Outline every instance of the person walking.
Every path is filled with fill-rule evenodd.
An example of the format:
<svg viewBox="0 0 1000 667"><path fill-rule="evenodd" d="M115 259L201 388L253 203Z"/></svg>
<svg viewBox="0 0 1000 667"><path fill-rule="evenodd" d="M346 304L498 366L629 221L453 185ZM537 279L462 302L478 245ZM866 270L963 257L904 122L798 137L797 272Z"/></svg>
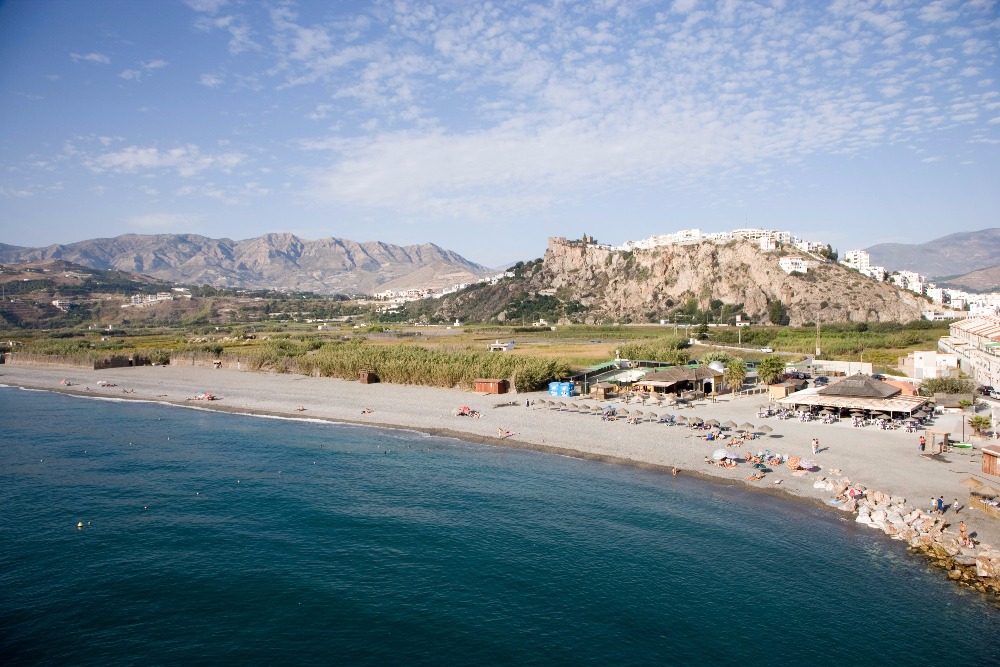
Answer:
<svg viewBox="0 0 1000 667"><path fill-rule="evenodd" d="M926 440L925 436L921 435L918 440L919 446L919 450L920 452L924 452L926 447Z"/></svg>
<svg viewBox="0 0 1000 667"><path fill-rule="evenodd" d="M937 514L942 515L944 514L945 505L943 500L943 496L939 496L936 501L936 508Z"/></svg>
<svg viewBox="0 0 1000 667"><path fill-rule="evenodd" d="M816 437L812 441L812 454L817 454L819 450L819 441Z"/></svg>

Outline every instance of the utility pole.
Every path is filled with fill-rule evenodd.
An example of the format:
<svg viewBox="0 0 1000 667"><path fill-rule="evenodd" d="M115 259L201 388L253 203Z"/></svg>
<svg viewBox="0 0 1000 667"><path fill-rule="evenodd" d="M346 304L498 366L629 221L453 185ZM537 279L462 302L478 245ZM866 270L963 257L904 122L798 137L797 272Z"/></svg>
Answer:
<svg viewBox="0 0 1000 667"><path fill-rule="evenodd" d="M817 316L816 329L816 356L818 359L821 355L821 328L819 319Z"/></svg>

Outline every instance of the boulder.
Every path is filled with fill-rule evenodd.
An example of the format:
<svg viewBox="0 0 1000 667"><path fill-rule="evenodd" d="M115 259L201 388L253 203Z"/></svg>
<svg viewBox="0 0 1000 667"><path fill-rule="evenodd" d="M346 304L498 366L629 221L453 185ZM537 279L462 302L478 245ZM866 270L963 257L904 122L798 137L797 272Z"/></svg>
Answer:
<svg viewBox="0 0 1000 667"><path fill-rule="evenodd" d="M871 524L871 518L869 514L865 513L859 513L856 518L855 522L862 524L867 525Z"/></svg>
<svg viewBox="0 0 1000 667"><path fill-rule="evenodd" d="M882 510L876 510L871 513L871 518L872 522L886 522L886 512Z"/></svg>
<svg viewBox="0 0 1000 667"><path fill-rule="evenodd" d="M901 505L905 504L905 498L898 496L892 496L890 502L893 504L897 505Z"/></svg>
<svg viewBox="0 0 1000 667"><path fill-rule="evenodd" d="M949 571L948 575L950 580L956 581L962 578L962 569L954 569Z"/></svg>

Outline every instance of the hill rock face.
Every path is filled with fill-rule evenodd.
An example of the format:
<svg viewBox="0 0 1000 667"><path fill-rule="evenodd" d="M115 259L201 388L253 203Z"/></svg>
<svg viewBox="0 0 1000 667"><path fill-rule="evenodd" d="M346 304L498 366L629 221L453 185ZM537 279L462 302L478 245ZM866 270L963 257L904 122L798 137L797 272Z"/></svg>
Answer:
<svg viewBox="0 0 1000 667"><path fill-rule="evenodd" d="M63 260L98 269L112 269L148 275L164 281L252 289L277 289L321 293L361 293L416 287L438 288L473 280L487 273L487 269L433 244L399 246L378 242L358 242L330 237L313 241L301 239L291 234L272 234L245 240L215 239L189 234L142 235L131 234L105 239L97 239L43 248L23 248L0 244L0 263Z"/></svg>
<svg viewBox="0 0 1000 667"><path fill-rule="evenodd" d="M929 277L958 276L982 269L1000 266L1000 228L991 228L978 231L951 234L923 244L880 244L867 248L872 264L883 266L890 271L910 270Z"/></svg>
<svg viewBox="0 0 1000 667"><path fill-rule="evenodd" d="M779 265L780 252L763 253L755 243L745 241L720 244L709 242L624 252L557 238L550 240L541 268L522 279L505 280L488 289L480 288L441 299L438 316L461 317L474 313L481 320L491 316L502 320L505 304L540 295L553 295L563 303L576 302L581 306L572 319L592 323L615 321L645 322L666 317L693 297L705 311L714 300L730 305L742 304L742 310L755 321L769 322L769 304L779 300L786 307L790 325L800 325L809 322L844 322L911 321L919 318L930 302L887 283L881 283L835 263L811 258L807 274L787 274ZM480 306L489 302L491 313L483 312Z"/></svg>

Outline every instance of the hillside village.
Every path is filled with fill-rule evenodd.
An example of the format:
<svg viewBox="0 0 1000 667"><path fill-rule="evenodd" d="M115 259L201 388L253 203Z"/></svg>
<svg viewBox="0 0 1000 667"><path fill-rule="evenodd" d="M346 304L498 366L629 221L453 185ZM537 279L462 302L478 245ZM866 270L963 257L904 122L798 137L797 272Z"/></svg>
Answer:
<svg viewBox="0 0 1000 667"><path fill-rule="evenodd" d="M804 239L788 231L756 228L741 228L723 232L703 232L699 229L692 228L635 241L628 241L616 246L597 242L594 238L584 234L579 242L587 247L622 253L681 245L690 245L708 242L724 244L739 240L755 242L761 252L769 253L792 248L801 254L783 254L778 259L778 265L787 274L797 273L804 274L818 264L836 260L837 256L828 243ZM921 313L924 319L939 321L967 317L993 316L1000 315L1000 292L979 294L951 288L939 287L927 277L912 271L887 271L885 267L872 264L869 253L860 248L845 253L839 263L875 281L888 282L900 288L927 298L931 304ZM462 283L441 289L420 287L404 290L388 290L376 293L374 299L392 304L400 304L421 299L442 297L477 283L494 284L505 278L513 277L513 273L508 271L479 279L476 283Z"/></svg>

